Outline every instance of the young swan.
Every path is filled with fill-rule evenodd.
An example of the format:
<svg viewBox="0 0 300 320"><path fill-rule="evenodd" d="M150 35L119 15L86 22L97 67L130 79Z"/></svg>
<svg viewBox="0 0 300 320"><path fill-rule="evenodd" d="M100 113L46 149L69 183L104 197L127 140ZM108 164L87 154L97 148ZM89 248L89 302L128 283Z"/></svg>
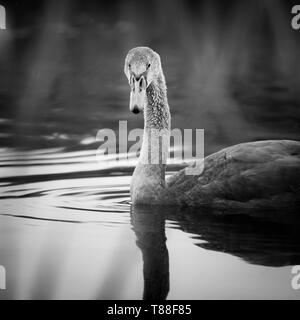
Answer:
<svg viewBox="0 0 300 320"><path fill-rule="evenodd" d="M144 129L143 140L138 164L135 169L132 177L131 186L131 196L133 204L152 204L160 201L161 192L165 189L165 171L168 154L170 133L170 121L171 121L167 97L165 80L161 65L160 56L150 48L144 47L138 47L129 51L125 63L124 71L128 79L131 88L130 99L130 110L136 114L142 111L144 112Z"/></svg>
<svg viewBox="0 0 300 320"><path fill-rule="evenodd" d="M166 85L159 55L151 49L146 47L138 47L129 51L126 57L124 71L131 87L130 100L130 109L134 114L144 111L144 132L142 146L138 163L133 174L131 184L131 197L133 205L142 204L150 205L159 204L197 206L205 206L221 208L260 208L289 207L300 204L299 196L300 186L300 141L274 140L244 143L232 146L215 153L205 158L203 172L195 175L187 174L187 169L180 170L165 183L165 176L166 162L168 155L171 120L168 102Z"/></svg>

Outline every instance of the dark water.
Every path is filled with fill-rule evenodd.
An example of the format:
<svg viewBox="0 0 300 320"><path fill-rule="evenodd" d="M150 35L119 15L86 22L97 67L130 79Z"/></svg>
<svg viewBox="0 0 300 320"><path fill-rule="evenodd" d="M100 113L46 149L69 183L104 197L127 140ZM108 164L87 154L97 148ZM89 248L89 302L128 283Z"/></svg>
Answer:
<svg viewBox="0 0 300 320"><path fill-rule="evenodd" d="M128 120L128 129L144 126L141 118L129 114L129 89L123 71L123 61L128 49L138 45L149 45L160 53L167 81L173 128L205 128L205 154L235 143L264 139L299 139L300 109L299 34L290 28L290 8L287 1L232 1L225 5L215 1L132 1L90 1L32 2L26 7L18 1L8 1L7 5L9 29L0 33L0 261L7 271L7 291L0 291L0 299L14 298L129 299L153 298L181 299L282 298L300 299L299 292L292 289L292 266L300 264L299 220L286 212L253 212L251 217L232 212L213 212L202 209L193 210L174 208L131 208L129 192L130 176L135 163L133 159L113 165L103 157L97 160L95 155L100 143L95 140L97 130L105 128L118 129L118 120Z"/></svg>

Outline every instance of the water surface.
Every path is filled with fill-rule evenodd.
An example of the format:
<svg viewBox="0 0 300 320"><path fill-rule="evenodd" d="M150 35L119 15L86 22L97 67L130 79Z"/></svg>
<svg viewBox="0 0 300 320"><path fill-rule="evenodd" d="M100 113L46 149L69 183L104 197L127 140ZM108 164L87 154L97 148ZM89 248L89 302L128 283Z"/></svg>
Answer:
<svg viewBox="0 0 300 320"><path fill-rule="evenodd" d="M30 151L5 150L1 155L0 238L0 260L7 270L7 290L0 293L2 299L151 299L155 298L168 299L259 299L268 298L299 299L299 293L291 288L291 267L300 263L299 220L282 214L268 213L265 218L231 214L201 209L187 209L159 207L131 207L129 191L130 176L132 167L128 166L128 172L122 167L105 170L105 161L99 167L93 150L81 152L67 152L59 148Z"/></svg>

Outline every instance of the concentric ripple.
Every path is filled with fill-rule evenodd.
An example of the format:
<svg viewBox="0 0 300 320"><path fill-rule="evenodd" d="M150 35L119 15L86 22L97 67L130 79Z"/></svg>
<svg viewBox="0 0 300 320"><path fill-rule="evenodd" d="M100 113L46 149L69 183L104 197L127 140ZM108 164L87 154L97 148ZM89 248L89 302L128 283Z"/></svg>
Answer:
<svg viewBox="0 0 300 320"><path fill-rule="evenodd" d="M91 222L111 224L120 223L128 223L130 207L129 196L129 175L112 175L108 172L102 175L93 152L89 151L64 153L56 150L28 152L6 152L0 159L0 169L2 181L0 200L1 206L1 214L27 218L71 222ZM70 173L75 163L79 163L79 170L85 165L85 170L80 172L82 177L78 177L78 172L74 172L73 177ZM61 166L58 174L52 167ZM62 158L69 163L61 163ZM107 169L105 161L102 168ZM99 176L95 170L97 164ZM19 173L22 172L21 179ZM89 161L92 165L88 166Z"/></svg>

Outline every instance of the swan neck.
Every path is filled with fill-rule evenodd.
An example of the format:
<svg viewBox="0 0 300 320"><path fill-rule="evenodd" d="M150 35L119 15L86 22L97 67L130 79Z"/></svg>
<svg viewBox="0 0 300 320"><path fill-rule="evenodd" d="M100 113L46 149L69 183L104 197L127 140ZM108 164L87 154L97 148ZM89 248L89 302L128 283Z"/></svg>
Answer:
<svg viewBox="0 0 300 320"><path fill-rule="evenodd" d="M139 161L134 171L131 183L131 195L133 204L152 204L158 202L162 192L165 188L165 172L169 149L171 119L168 105L166 87L163 75L162 76L155 81L151 83L147 89L147 105L144 110L144 129L143 140L140 154Z"/></svg>
<svg viewBox="0 0 300 320"><path fill-rule="evenodd" d="M163 75L155 81L151 83L147 89L147 105L144 112L144 130L140 161L145 164L156 164L165 165L167 161L169 149L170 132L171 118L167 98L166 86ZM164 180L164 172L162 175Z"/></svg>
<svg viewBox="0 0 300 320"><path fill-rule="evenodd" d="M144 111L144 119L145 129L152 129L161 130L166 129L170 131L171 119L167 97L167 91L165 81L163 74L162 74L149 85L146 92L147 94L147 103L146 107Z"/></svg>

